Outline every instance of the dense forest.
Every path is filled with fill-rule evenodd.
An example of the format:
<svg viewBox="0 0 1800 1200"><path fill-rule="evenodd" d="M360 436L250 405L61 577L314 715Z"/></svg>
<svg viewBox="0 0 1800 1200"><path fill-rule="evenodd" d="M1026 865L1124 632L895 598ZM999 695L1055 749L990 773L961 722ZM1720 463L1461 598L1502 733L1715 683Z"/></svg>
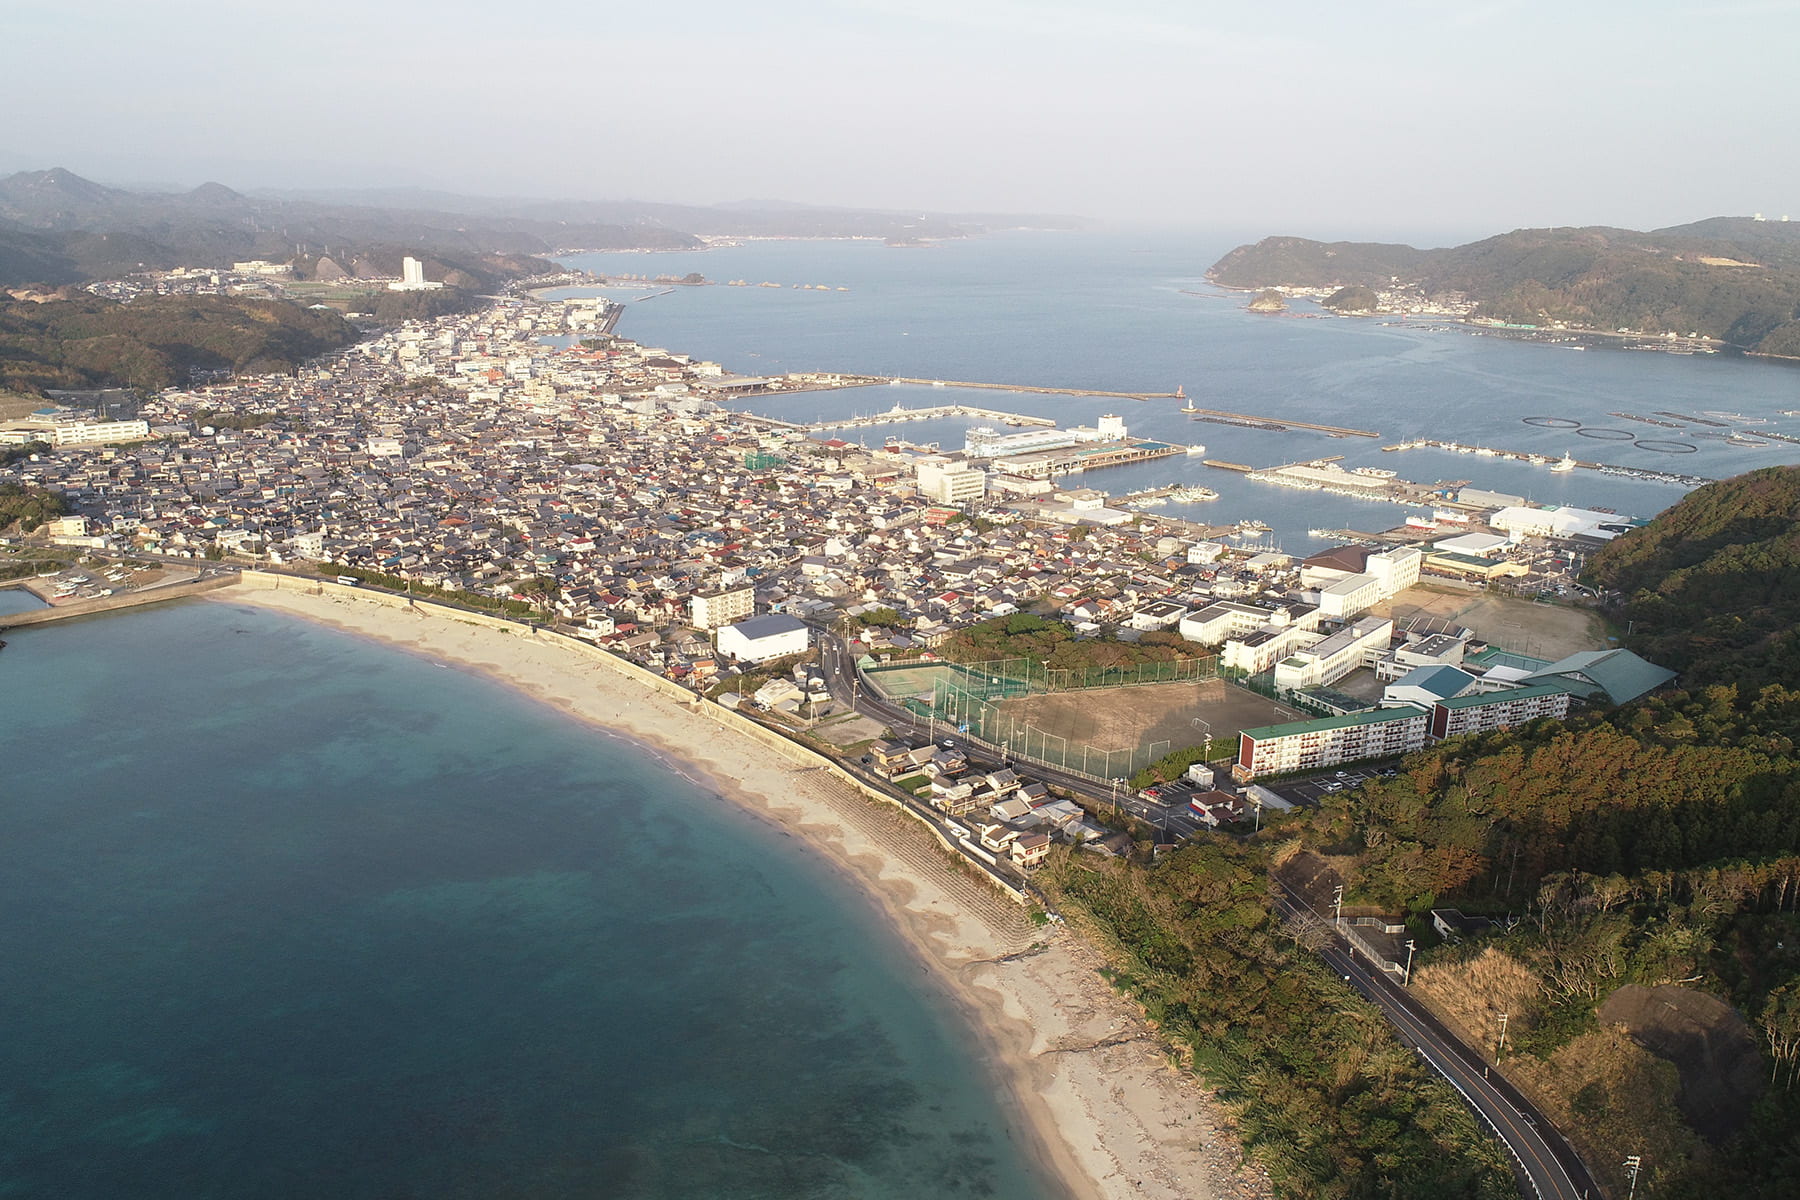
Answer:
<svg viewBox="0 0 1800 1200"><path fill-rule="evenodd" d="M1645 529L1613 542L1589 562L1590 581L1619 593L1630 645L1649 659L1679 670L1688 686L1725 682L1753 688L1772 681L1800 687L1800 508L1800 466L1784 466L1758 470L1700 488Z"/></svg>
<svg viewBox="0 0 1800 1200"><path fill-rule="evenodd" d="M1800 223L1720 219L1646 233L1608 228L1521 230L1461 246L1428 250L1381 243L1324 243L1295 237L1275 237L1234 249L1211 268L1208 276L1229 287L1256 288L1275 286L1397 289L1434 298L1457 294L1476 304L1476 315L1529 326L1554 322L1607 331L1623 328L1649 333L1700 333L1761 354L1800 354Z"/></svg>
<svg viewBox="0 0 1800 1200"><path fill-rule="evenodd" d="M338 313L281 302L219 297L143 296L128 304L76 292L65 299L47 302L0 301L0 391L41 392L45 389L129 386L152 390L185 383L191 368L225 368L246 372L290 371L306 359L352 342L356 332Z"/></svg>
<svg viewBox="0 0 1800 1200"><path fill-rule="evenodd" d="M1708 486L1598 556L1591 569L1617 595L1632 647L1688 672L1681 686L1630 705L1443 743L1403 759L1398 772L1271 822L1259 835L1198 841L1164 856L1101 864L1073 854L1054 862L1046 886L1112 947L1119 980L1239 1115L1247 1143L1288 1197L1476 1196L1511 1192L1503 1167L1438 1080L1421 1074L1375 1014L1320 968L1271 913L1268 873L1300 855L1344 882L1347 904L1402 917L1422 949L1414 988L1540 1101L1604 1181L1624 1192L1618 1165L1628 1153L1645 1157L1638 1196L1787 1198L1800 1174L1800 832L1800 668L1790 642L1797 601L1791 550L1800 538L1800 468L1778 468ZM1440 905L1495 918L1491 933L1460 942L1440 942L1426 915Z"/></svg>

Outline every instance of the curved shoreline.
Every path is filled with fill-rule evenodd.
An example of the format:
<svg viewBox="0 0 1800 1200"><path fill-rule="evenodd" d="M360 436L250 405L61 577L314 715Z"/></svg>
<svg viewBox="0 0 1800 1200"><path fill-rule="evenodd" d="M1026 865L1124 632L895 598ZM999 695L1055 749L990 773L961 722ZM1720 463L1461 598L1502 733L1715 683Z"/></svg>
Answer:
<svg viewBox="0 0 1800 1200"><path fill-rule="evenodd" d="M952 869L923 828L885 805L862 798L821 770L795 766L793 760L679 705L599 662L497 629L352 597L239 586L207 598L253 605L331 626L474 671L618 737L638 742L663 763L784 830L804 837L864 895L933 976L936 990L958 1010L1016 1128L1022 1152L1069 1200L1114 1200L1119 1197L1207 1200L1267 1195L1267 1181L1247 1167L1211 1095L1189 1074L1169 1068L1159 1042L1138 1014L1099 979L1097 952L1068 930L1033 931L1013 902Z"/></svg>

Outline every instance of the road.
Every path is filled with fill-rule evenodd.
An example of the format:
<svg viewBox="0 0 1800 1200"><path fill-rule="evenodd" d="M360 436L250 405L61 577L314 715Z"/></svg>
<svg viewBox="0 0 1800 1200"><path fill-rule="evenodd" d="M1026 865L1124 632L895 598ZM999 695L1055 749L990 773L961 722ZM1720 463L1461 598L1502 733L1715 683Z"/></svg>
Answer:
<svg viewBox="0 0 1800 1200"><path fill-rule="evenodd" d="M1509 1149L1522 1195L1528 1200L1593 1200L1601 1195L1600 1189L1567 1142L1515 1087L1454 1036L1414 998L1382 972L1356 957L1327 921L1278 886L1277 907L1289 919L1314 925L1327 935L1328 942L1318 951L1325 962L1384 1014L1403 1041L1455 1087Z"/></svg>
<svg viewBox="0 0 1800 1200"><path fill-rule="evenodd" d="M834 700L887 724L896 735L928 740L953 740L973 764L994 768L1012 765L1013 760L1002 752L991 750L983 743L964 737L946 723L931 724L859 683L855 671L856 657L846 640L822 624L813 624L824 679ZM1115 798L1114 791L1084 775L1033 762L1022 768L1030 777L1107 804L1123 799L1126 794L1122 789ZM1160 825L1157 817L1144 818Z"/></svg>

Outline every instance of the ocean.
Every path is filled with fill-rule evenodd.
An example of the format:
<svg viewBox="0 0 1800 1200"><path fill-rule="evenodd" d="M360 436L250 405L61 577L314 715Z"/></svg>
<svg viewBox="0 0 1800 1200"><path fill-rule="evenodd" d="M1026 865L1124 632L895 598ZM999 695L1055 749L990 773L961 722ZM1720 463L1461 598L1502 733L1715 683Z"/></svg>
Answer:
<svg viewBox="0 0 1800 1200"><path fill-rule="evenodd" d="M808 848L655 759L478 676L259 609L196 601L9 634L0 674L0 1198L425 1197L1037 1197L1055 1193L1015 1135L971 1031L865 895ZM1255 317L1201 279L1228 244L1198 236L1010 234L914 250L863 242L763 242L702 253L582 256L591 268L849 288L686 288L629 303L620 333L750 374L807 369L1188 394L1200 406L1379 430L1378 442L1190 421L1176 403L969 391L971 402L1082 423L1117 410L1137 434L1208 446L1208 456L1258 465L1323 457L1647 517L1684 494L1681 487L1387 444L1425 436L1716 476L1800 457L1799 446L1741 447L1607 415L1731 413L1730 426L1800 432L1800 371L1752 361L1565 349L1357 320ZM1183 455L1083 478L1115 493L1167 482L1204 482L1220 500L1158 511L1215 522L1262 519L1289 550L1323 544L1314 528L1386 528L1405 509L1258 484ZM946 400L956 388L880 388L756 400L758 412L810 422ZM845 436L960 442L967 420L878 427ZM1692 454L1644 448L1643 438L1692 443ZM0 612L30 603L0 590Z"/></svg>
<svg viewBox="0 0 1800 1200"><path fill-rule="evenodd" d="M867 897L804 844L671 770L649 754L484 679L393 648L247 606L187 600L126 615L13 632L0 671L0 1196L117 1200L324 1196L389 1200L400 1197L1037 1197L1053 1191L1015 1139L969 1029Z"/></svg>
<svg viewBox="0 0 1800 1200"><path fill-rule="evenodd" d="M1754 438L1759 429L1799 436L1800 366L1763 360L1597 349L1585 352L1379 318L1336 318L1302 301L1288 317L1250 314L1243 294L1217 292L1203 274L1233 243L1196 234L1020 232L916 248L893 248L874 241L762 241L698 252L576 254L570 264L601 272L649 276L700 272L713 281L782 284L604 290L627 305L616 332L642 343L719 362L736 374L829 370L957 381L1173 393L1179 384L1198 407L1371 430L1377 440L1235 427L1193 419L1176 400L1145 401L900 386L757 398L744 404L763 415L808 422L956 401L1081 424L1117 412L1136 435L1207 448L1206 457L1261 467L1340 456L1342 467L1379 466L1419 483L1467 483L1543 503L1574 504L1648 518L1685 495L1685 486L1423 447L1387 453L1381 447L1421 438L1715 478L1800 459L1800 444ZM1219 525L1258 519L1274 527L1270 541L1300 553L1333 543L1312 530L1380 531L1420 508L1281 488L1179 456L1085 474L1072 481L1118 494L1169 483L1196 483L1221 492L1219 500L1155 511ZM851 429L840 436L878 446L888 434L959 450L971 418ZM1618 411L1670 422L1675 429L1611 415ZM1728 444L1732 428L1763 446ZM1658 411L1702 419L1673 422Z"/></svg>

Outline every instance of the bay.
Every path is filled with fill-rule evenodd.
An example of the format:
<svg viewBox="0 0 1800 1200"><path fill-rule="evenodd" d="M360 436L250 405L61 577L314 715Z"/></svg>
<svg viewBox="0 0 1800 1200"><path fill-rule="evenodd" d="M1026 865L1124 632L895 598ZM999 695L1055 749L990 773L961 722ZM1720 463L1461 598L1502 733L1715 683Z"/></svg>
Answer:
<svg viewBox="0 0 1800 1200"><path fill-rule="evenodd" d="M0 1030L0 1196L163 1197L1035 1197L1055 1192L1015 1143L971 1035L870 901L805 846L623 742L482 679L397 650L247 606L186 601L137 613L14 632L0 663Z"/></svg>
<svg viewBox="0 0 1800 1200"><path fill-rule="evenodd" d="M893 248L871 241L762 241L704 251L570 256L571 265L608 273L705 275L722 286L605 290L627 305L616 331L637 341L715 361L741 374L827 370L981 382L1185 393L1200 407L1366 429L1380 438L1340 438L1299 430L1278 433L1199 421L1178 411L1182 403L895 386L759 398L746 405L764 415L811 422L954 400L1082 424L1116 411L1136 435L1207 447L1207 457L1259 466L1340 456L1342 467L1384 467L1417 482L1460 481L1544 503L1569 503L1647 518L1681 498L1687 487L1434 449L1382 452L1382 446L1423 438L1717 478L1762 466L1800 461L1800 445L1771 440L1760 446L1727 445L1718 426L1683 421L1673 430L1610 414L1741 414L1723 422L1753 439L1758 428L1799 435L1800 368L1764 360L1596 349L1586 352L1375 318L1330 318L1302 300L1290 317L1250 314L1243 295L1212 290L1203 273L1233 242L1201 233L1010 233L919 248ZM1384 530L1418 509L1260 484L1185 456L1090 473L1077 481L1117 494L1164 483L1198 483L1222 493L1218 501L1157 511L1206 522L1266 521L1283 547L1303 552L1331 542L1311 529ZM878 446L888 433L957 450L972 419L871 427L842 435ZM1559 428L1528 423L1526 417L1572 423ZM724 286L733 279L782 287ZM1669 441L1695 449L1665 454Z"/></svg>

